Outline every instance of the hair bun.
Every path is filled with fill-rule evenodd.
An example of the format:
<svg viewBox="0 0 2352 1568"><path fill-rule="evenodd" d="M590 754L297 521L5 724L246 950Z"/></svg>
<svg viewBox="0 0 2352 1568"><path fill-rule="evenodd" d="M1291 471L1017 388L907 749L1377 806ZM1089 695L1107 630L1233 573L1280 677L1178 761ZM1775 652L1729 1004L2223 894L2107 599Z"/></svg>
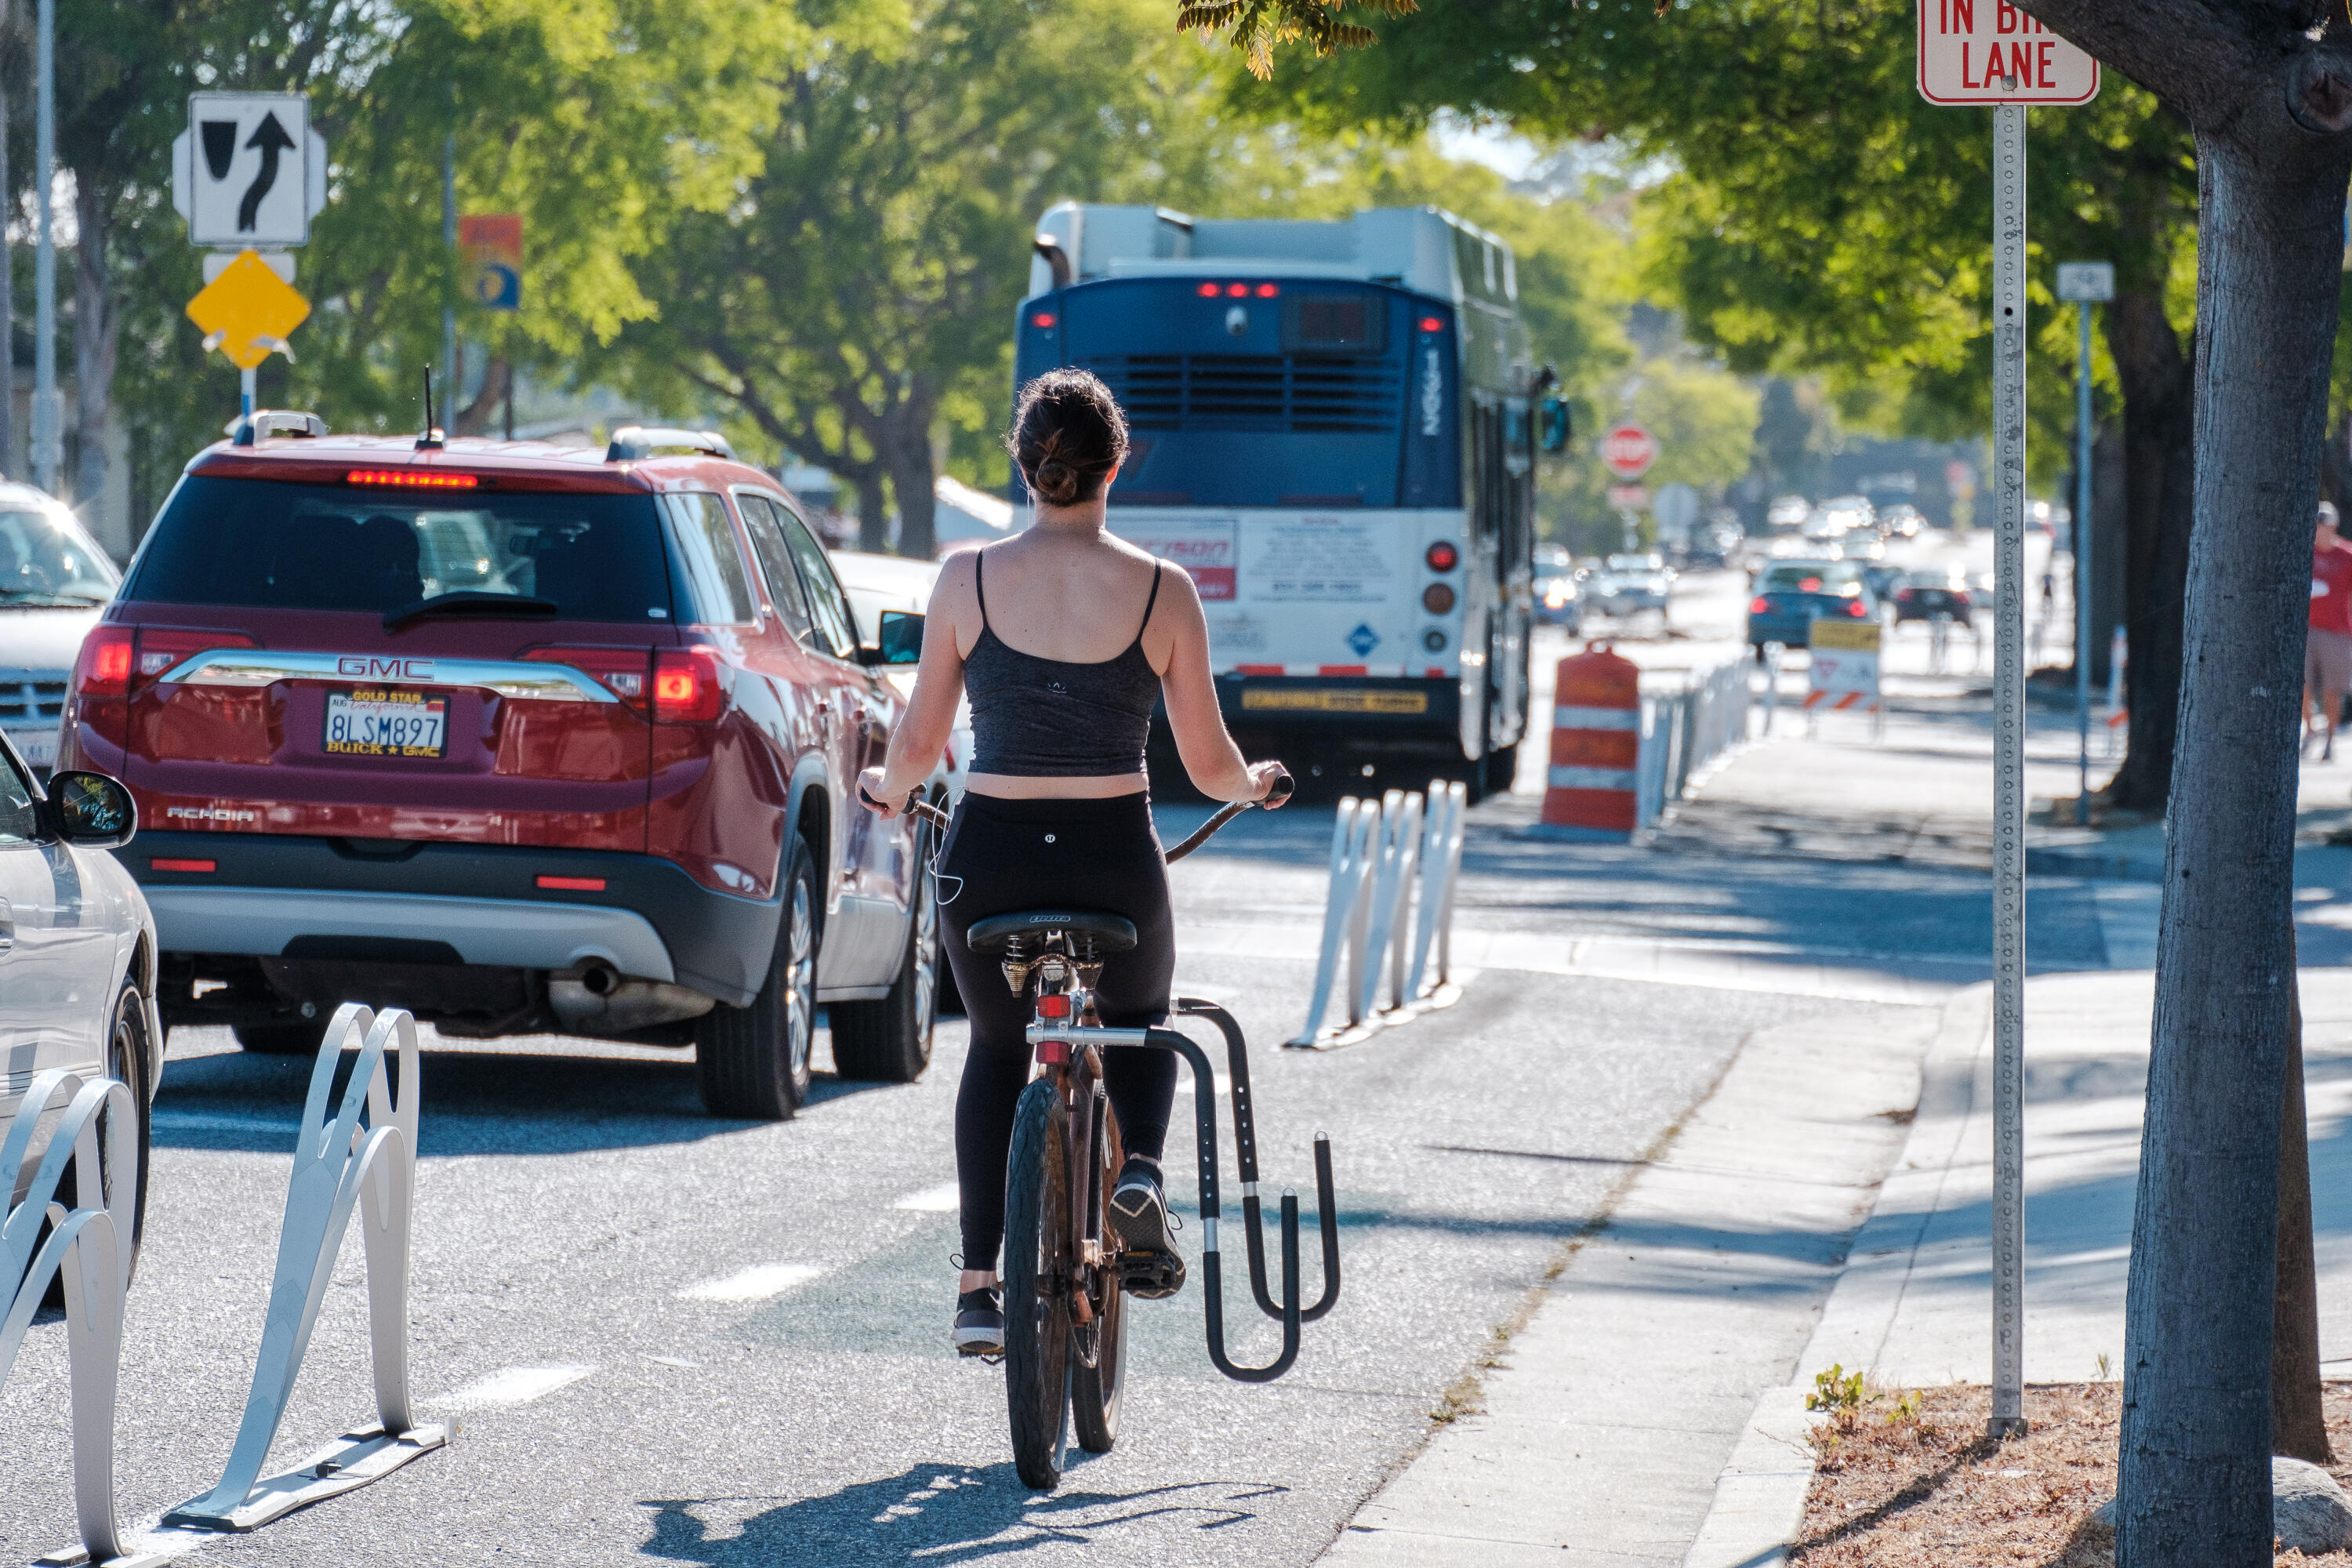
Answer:
<svg viewBox="0 0 2352 1568"><path fill-rule="evenodd" d="M1057 458L1049 458L1037 466L1034 475L1035 489L1042 499L1055 505L1068 505L1077 500L1081 478L1071 466Z"/></svg>
<svg viewBox="0 0 2352 1568"><path fill-rule="evenodd" d="M1088 371L1066 368L1048 372L1024 386L1013 426L1004 444L1038 501L1066 508L1095 500L1129 451L1126 421L1108 388Z"/></svg>

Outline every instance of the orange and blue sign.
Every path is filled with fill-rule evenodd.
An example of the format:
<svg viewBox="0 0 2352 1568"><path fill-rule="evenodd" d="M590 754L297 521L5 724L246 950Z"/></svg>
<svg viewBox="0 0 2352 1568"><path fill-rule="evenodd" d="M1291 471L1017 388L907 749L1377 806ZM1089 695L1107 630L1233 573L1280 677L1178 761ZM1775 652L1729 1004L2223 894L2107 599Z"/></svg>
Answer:
<svg viewBox="0 0 2352 1568"><path fill-rule="evenodd" d="M522 261L522 219L520 214L463 216L459 220L458 244L467 297L478 307L493 310L512 311L520 310L520 271Z"/></svg>

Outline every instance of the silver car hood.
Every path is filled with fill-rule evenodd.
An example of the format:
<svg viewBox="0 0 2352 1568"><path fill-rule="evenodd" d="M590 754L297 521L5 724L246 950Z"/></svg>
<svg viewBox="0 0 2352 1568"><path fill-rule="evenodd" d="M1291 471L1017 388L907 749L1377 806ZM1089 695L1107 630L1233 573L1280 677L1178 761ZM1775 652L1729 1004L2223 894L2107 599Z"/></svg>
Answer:
<svg viewBox="0 0 2352 1568"><path fill-rule="evenodd" d="M52 672L71 670L82 642L102 615L102 606L72 609L0 607L0 670Z"/></svg>

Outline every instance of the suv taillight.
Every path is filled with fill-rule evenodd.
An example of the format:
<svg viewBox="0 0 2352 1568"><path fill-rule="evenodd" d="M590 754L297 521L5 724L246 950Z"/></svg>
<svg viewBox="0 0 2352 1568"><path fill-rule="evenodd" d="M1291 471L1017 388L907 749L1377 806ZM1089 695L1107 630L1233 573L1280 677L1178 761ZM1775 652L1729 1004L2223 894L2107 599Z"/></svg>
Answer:
<svg viewBox="0 0 2352 1568"><path fill-rule="evenodd" d="M133 688L144 689L193 655L218 648L248 648L255 646L253 638L241 633L190 628L143 626L136 628L136 656L131 668Z"/></svg>
<svg viewBox="0 0 2352 1568"><path fill-rule="evenodd" d="M561 663L586 673L631 707L642 711L646 704L649 655L646 648L621 648L551 647L530 649L522 656L527 660Z"/></svg>
<svg viewBox="0 0 2352 1568"><path fill-rule="evenodd" d="M666 723L707 722L719 718L724 700L717 658L709 650L701 648L664 649L656 653L653 676L653 715L657 721Z"/></svg>
<svg viewBox="0 0 2352 1568"><path fill-rule="evenodd" d="M76 691L83 697L117 698L127 696L134 660L135 632L127 627L101 625L88 634L80 651L74 676Z"/></svg>

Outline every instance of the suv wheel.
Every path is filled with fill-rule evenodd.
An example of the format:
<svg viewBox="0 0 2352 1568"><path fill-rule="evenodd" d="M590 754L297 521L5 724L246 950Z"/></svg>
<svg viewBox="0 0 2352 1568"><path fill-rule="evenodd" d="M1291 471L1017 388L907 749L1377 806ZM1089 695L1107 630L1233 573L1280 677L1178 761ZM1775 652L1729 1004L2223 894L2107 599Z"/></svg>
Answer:
<svg viewBox="0 0 2352 1568"><path fill-rule="evenodd" d="M916 879L913 910L898 976L887 995L877 1000L832 1004L827 1009L836 1072L844 1079L903 1083L915 1081L928 1067L938 1005L941 954L935 879L931 868L935 828L926 822L919 823L915 844Z"/></svg>
<svg viewBox="0 0 2352 1568"><path fill-rule="evenodd" d="M143 997L135 985L126 984L120 993L110 1016L104 1071L129 1088L136 1116L135 1168L127 1173L104 1169L101 1180L107 1187L126 1177L134 1184L131 1200L132 1271L134 1278L142 1242L151 1157L150 1054L152 1047ZM61 1186L59 1196L85 1207L105 1207L105 1193L79 1190L79 1171L71 1183ZM43 1307L62 1311L65 1305L62 1269L45 1286ZM106 1160L107 1139L100 1137L100 1163ZM45 1220L37 1240L46 1241L49 1230Z"/></svg>
<svg viewBox="0 0 2352 1568"><path fill-rule="evenodd" d="M814 868L805 841L796 833L788 839L782 911L774 952L761 988L748 1007L715 1006L697 1022L696 1043L698 1086L705 1108L715 1116L774 1121L792 1117L809 1091L815 1005L813 986L819 934Z"/></svg>

